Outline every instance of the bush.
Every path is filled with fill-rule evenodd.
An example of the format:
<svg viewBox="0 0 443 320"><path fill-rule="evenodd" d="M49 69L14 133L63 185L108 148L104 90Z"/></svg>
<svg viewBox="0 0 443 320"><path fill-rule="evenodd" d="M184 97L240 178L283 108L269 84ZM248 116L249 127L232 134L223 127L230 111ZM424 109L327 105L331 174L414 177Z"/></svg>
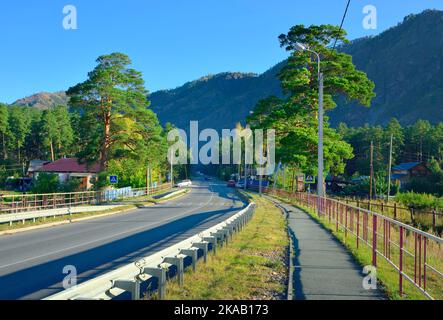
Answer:
<svg viewBox="0 0 443 320"><path fill-rule="evenodd" d="M32 189L30 190L34 193L40 194L43 193L54 193L58 191L59 187L59 181L58 176L57 174L45 173L39 173L37 178L34 180Z"/></svg>
<svg viewBox="0 0 443 320"><path fill-rule="evenodd" d="M443 196L443 172L436 172L424 177L413 177L406 187L407 191L412 191L422 193L434 194L438 196Z"/></svg>
<svg viewBox="0 0 443 320"><path fill-rule="evenodd" d="M419 193L409 192L404 193L397 194L397 200L404 205L410 208L418 209L422 209L443 208L443 198L438 198L430 194Z"/></svg>
<svg viewBox="0 0 443 320"><path fill-rule="evenodd" d="M94 190L99 191L104 189L110 185L110 183L108 177L108 173L106 172L102 172L97 175L97 176L92 179L91 178L91 183L93 186Z"/></svg>
<svg viewBox="0 0 443 320"><path fill-rule="evenodd" d="M64 192L68 193L70 192L74 192L78 191L81 183L80 180L76 179L70 179L62 183L60 183L58 187L58 191L60 192Z"/></svg>

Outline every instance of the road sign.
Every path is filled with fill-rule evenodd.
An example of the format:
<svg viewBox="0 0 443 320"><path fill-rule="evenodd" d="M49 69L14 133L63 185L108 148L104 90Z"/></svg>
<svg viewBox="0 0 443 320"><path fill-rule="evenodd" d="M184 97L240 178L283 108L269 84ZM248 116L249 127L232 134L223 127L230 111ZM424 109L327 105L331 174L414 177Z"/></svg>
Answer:
<svg viewBox="0 0 443 320"><path fill-rule="evenodd" d="M315 182L315 177L312 175L307 175L305 178L305 183L308 184L314 184Z"/></svg>
<svg viewBox="0 0 443 320"><path fill-rule="evenodd" d="M118 182L118 177L115 175L111 175L113 176L109 176L109 180L111 184L117 184Z"/></svg>

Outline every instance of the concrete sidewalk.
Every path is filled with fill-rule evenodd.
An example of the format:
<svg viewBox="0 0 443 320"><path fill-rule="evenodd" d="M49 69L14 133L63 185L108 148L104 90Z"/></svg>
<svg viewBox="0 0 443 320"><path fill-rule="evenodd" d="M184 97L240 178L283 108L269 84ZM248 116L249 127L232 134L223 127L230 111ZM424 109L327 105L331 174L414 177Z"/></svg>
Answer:
<svg viewBox="0 0 443 320"><path fill-rule="evenodd" d="M305 212L293 206L271 199L288 213L288 226L292 241L294 255L291 257L293 264L292 274L293 278L293 299L300 300L371 300L386 299L385 295L379 290L364 290L362 283L365 276L362 271L363 267L359 265L345 248L332 234Z"/></svg>

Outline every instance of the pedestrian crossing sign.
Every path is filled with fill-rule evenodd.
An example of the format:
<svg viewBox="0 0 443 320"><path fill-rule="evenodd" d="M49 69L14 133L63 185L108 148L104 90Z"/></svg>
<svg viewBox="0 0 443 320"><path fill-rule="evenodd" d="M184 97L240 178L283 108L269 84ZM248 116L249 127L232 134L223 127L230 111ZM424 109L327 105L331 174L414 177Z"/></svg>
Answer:
<svg viewBox="0 0 443 320"><path fill-rule="evenodd" d="M118 182L118 177L115 175L111 175L113 176L109 176L109 180L111 184L117 184Z"/></svg>

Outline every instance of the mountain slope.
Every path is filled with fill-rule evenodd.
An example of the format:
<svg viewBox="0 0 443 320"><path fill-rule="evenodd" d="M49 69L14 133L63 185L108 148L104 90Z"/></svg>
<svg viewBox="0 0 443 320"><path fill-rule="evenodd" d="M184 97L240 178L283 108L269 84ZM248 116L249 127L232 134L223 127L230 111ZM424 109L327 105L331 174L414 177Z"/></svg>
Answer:
<svg viewBox="0 0 443 320"><path fill-rule="evenodd" d="M156 92L150 95L151 107L157 114L162 122L170 122L185 130L189 127L189 120L198 120L201 128L213 128L217 130L233 128L238 121L244 122L245 118L254 107L258 100L267 96L280 94L280 88L275 76L282 66L278 65L259 76L249 73L224 73L208 76L186 84L176 89Z"/></svg>
<svg viewBox="0 0 443 320"><path fill-rule="evenodd" d="M373 100L370 108L361 107L351 104L339 106L329 113L332 125L336 125L341 121L353 126L362 125L366 122L372 124L385 124L393 117L397 117L402 124L411 124L420 118L429 120L432 122L443 121L443 11L427 10L420 14L407 16L401 24L382 33L376 37L359 39L340 49L353 56L353 61L359 69L365 71L370 79L374 81L376 85L375 91L377 95Z"/></svg>
<svg viewBox="0 0 443 320"><path fill-rule="evenodd" d="M52 93L43 92L32 95L18 100L11 104L20 106L33 107L39 109L47 109L59 105L66 105L68 99L64 91Z"/></svg>
<svg viewBox="0 0 443 320"><path fill-rule="evenodd" d="M358 39L339 49L353 56L353 60L359 69L366 72L376 85L375 91L377 95L373 100L370 108L363 107L339 101L338 107L328 113L331 124L335 126L342 121L352 126L359 126L365 124L385 124L393 117L397 117L402 124L410 124L421 118L434 122L443 121L443 36L443 11L427 10L420 14L407 16L402 23L374 37ZM214 128L232 128L237 121L243 121L258 100L269 95L280 95L281 93L276 75L284 63L282 62L260 76L245 76L238 79L231 79L229 72L186 84L176 89L156 92L151 95L152 107L163 123L167 121L174 123L180 127L187 127L190 120L200 120L203 126Z"/></svg>
<svg viewBox="0 0 443 320"><path fill-rule="evenodd" d="M338 107L328 113L332 126L344 122L351 126L359 126L365 124L385 124L393 117L397 117L402 124L411 124L421 117L434 123L443 120L443 11L427 10L420 14L408 16L397 26L387 30L375 37L358 39L339 49L351 55L359 70L365 71L376 84L375 90L377 95L373 100L370 108L363 107L338 101ZM175 89L154 92L150 95L151 107L158 115L162 123L170 122L183 129L187 129L191 120L199 120L201 128L213 128L219 130L225 128L233 128L238 121L244 122L245 118L254 107L257 101L270 95L282 95L277 76L285 62L281 62L261 75L246 73L224 73L208 76L188 83ZM39 108L47 108L57 104L66 104L67 99L63 91L54 94L42 93L18 100L14 104Z"/></svg>

